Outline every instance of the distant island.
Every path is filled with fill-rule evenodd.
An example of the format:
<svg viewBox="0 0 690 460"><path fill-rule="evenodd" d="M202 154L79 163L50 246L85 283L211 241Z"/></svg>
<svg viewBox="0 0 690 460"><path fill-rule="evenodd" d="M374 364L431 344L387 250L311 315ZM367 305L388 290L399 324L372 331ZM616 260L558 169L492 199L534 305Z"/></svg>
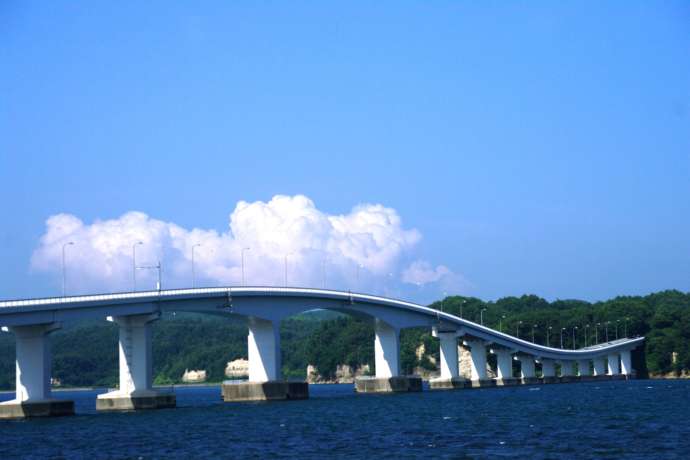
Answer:
<svg viewBox="0 0 690 460"><path fill-rule="evenodd" d="M625 296L594 303L577 300L558 300L551 302L534 295L503 298L492 303L470 297L454 296L432 303L431 307L478 322L482 309L484 325L546 345L548 335L549 345L559 347L562 333L564 348L573 348L573 330L576 347L602 342L625 336L647 336L645 347L633 356L639 377L690 377L690 295L677 291L664 291L644 296ZM281 332L284 377L319 382L351 381L354 376L374 372L373 322L325 311L317 311L299 315L283 321ZM188 370L204 370L206 382L220 382L226 378L228 362L247 357L247 328L241 319L209 317L203 314L165 314L154 326L153 348L155 384L181 383ZM53 336L53 374L55 381L66 387L113 386L118 382L117 326L104 321L67 324ZM438 343L427 329L408 329L401 332L401 368L404 373L415 373L427 376L437 372ZM14 389L14 338L3 332L0 336L0 389Z"/></svg>

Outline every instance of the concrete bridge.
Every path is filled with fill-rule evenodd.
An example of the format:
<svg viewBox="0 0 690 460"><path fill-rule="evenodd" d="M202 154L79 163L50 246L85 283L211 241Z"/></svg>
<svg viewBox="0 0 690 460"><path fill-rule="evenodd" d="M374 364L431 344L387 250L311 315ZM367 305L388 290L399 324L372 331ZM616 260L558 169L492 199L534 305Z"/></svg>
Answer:
<svg viewBox="0 0 690 460"><path fill-rule="evenodd" d="M455 316L413 303L370 295L319 289L264 287L217 287L4 301L0 302L0 326L16 336L16 399L0 404L0 418L66 414L73 413L73 402L51 398L51 357L48 335L59 328L63 322L97 318L113 321L119 325L119 390L97 396L97 410L124 410L175 406L175 394L156 391L152 386L151 325L165 311L199 312L216 315L238 315L248 318L248 338L249 377L245 383L223 385L222 391L225 401L268 399L300 399L308 397L307 382L286 382L281 378L280 325L282 319L308 310L324 309L373 318L375 322L375 376L358 378L355 389L360 392L419 391L422 386L420 377L400 375L399 337L402 328L429 327L440 341L440 377L429 383L433 389L562 382L602 378L626 378L632 375L631 351L642 343L645 338L623 339L575 350L558 349L535 344ZM461 378L459 374L459 345L470 350L471 379ZM497 355L497 378L487 378L487 353ZM513 360L520 361L520 376L513 376ZM538 378L535 363L542 369Z"/></svg>

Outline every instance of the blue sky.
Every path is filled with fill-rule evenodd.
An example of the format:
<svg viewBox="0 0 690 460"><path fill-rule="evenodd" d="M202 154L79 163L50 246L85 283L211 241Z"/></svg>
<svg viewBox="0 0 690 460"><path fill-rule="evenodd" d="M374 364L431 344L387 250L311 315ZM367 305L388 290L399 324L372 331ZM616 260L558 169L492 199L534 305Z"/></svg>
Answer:
<svg viewBox="0 0 690 460"><path fill-rule="evenodd" d="M396 211L404 231L417 229L422 239L402 249L382 270L393 272L394 294L426 302L449 290L487 298L533 293L549 298L602 299L621 294L642 294L667 288L690 289L690 5L686 2L378 2L313 3L309 2L206 2L202 5L167 2L8 2L0 4L0 194L2 202L0 233L0 299L60 293L60 271L31 264L50 216L68 212L88 225L133 211L185 228L228 232L228 217L239 201L268 202L276 195L305 195L324 216L348 215L359 203L381 204ZM446 267L455 277L453 283L404 284L403 273L416 261ZM74 293L96 289L72 278L69 285ZM381 281L361 287L382 292ZM363 277L375 274L376 267L366 265ZM201 283L214 284L211 274Z"/></svg>

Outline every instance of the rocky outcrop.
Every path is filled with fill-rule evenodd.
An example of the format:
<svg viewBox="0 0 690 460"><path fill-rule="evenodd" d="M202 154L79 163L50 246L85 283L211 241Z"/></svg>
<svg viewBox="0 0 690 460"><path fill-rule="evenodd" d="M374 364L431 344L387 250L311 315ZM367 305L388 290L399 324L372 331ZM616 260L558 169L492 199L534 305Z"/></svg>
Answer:
<svg viewBox="0 0 690 460"><path fill-rule="evenodd" d="M309 364L307 367L307 383L353 383L356 377L370 374L370 366L367 364L353 370L349 365L345 364L337 365L334 379L329 379L321 376L317 368L313 365Z"/></svg>
<svg viewBox="0 0 690 460"><path fill-rule="evenodd" d="M469 349L461 345L458 346L459 364L459 372L460 376L467 379L471 379L471 353ZM487 362L486 368L487 378L491 379L496 377L496 373Z"/></svg>
<svg viewBox="0 0 690 460"><path fill-rule="evenodd" d="M201 383L206 381L207 375L206 370L190 370L186 369L182 377L182 381L186 383Z"/></svg>
<svg viewBox="0 0 690 460"><path fill-rule="evenodd" d="M249 361L245 359L237 359L227 363L225 370L225 376L232 378L237 378L248 377L249 371Z"/></svg>

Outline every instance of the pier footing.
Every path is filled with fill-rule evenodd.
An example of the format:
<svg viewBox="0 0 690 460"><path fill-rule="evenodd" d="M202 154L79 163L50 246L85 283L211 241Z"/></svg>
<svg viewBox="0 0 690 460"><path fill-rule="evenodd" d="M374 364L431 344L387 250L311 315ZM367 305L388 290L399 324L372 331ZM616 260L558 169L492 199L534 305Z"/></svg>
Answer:
<svg viewBox="0 0 690 460"><path fill-rule="evenodd" d="M514 386L520 384L520 380L516 378L497 378L496 381L496 386Z"/></svg>
<svg viewBox="0 0 690 460"><path fill-rule="evenodd" d="M74 415L74 402L70 400L62 400L50 399L32 402L19 402L15 400L0 403L0 419L16 419L36 417L45 417Z"/></svg>
<svg viewBox="0 0 690 460"><path fill-rule="evenodd" d="M123 395L116 392L112 392L97 396L96 405L97 411L120 411L143 410L153 409L172 408L176 407L176 395L172 393L164 393L152 392L149 394L141 394Z"/></svg>
<svg viewBox="0 0 690 460"><path fill-rule="evenodd" d="M362 393L374 393L397 392L417 392L422 391L422 379L418 376L398 376L396 377L383 378L371 377L357 377L355 381L355 391Z"/></svg>
<svg viewBox="0 0 690 460"><path fill-rule="evenodd" d="M466 379L461 377L455 378L438 378L429 380L429 385L430 389L436 390L451 389L460 389L468 387L471 385L470 381Z"/></svg>
<svg viewBox="0 0 690 460"><path fill-rule="evenodd" d="M305 382L272 381L266 382L251 382L229 383L223 383L221 388L222 398L225 402L252 401L289 400L299 400L308 399L309 395L309 384Z"/></svg>

